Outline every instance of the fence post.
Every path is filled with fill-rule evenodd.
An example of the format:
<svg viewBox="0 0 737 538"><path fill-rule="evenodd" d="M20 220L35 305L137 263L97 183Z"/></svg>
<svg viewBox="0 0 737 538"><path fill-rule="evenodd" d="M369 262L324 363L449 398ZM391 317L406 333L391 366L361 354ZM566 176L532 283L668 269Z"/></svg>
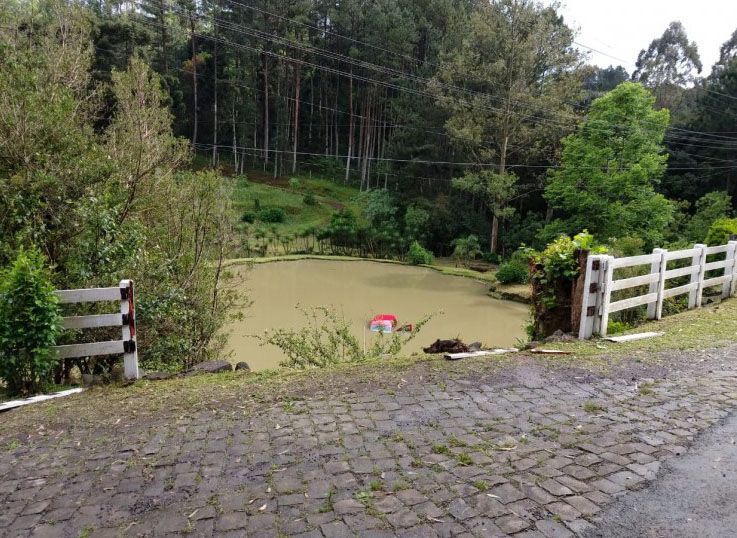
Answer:
<svg viewBox="0 0 737 538"><path fill-rule="evenodd" d="M603 274L603 290L601 314L599 333L602 337L606 336L609 316L609 309L611 301L612 287L614 267L613 266L614 256L605 256L604 262L605 266Z"/></svg>
<svg viewBox="0 0 737 538"><path fill-rule="evenodd" d="M723 287L722 298L727 298L733 296L736 288L737 270L737 241L730 240L728 243L728 249L726 255L726 259L732 262L726 265L724 271L724 277L730 277L730 279L724 283Z"/></svg>
<svg viewBox="0 0 737 538"><path fill-rule="evenodd" d="M692 257L692 265L697 267L691 275L690 283L697 283L697 289L689 291L689 301L688 308L691 309L700 307L702 298L706 258L706 245L702 244L695 244L694 249L700 250Z"/></svg>
<svg viewBox="0 0 737 538"><path fill-rule="evenodd" d="M603 264L604 256L596 255L589 255L587 259L586 270L582 295L581 313L578 331L578 339L588 339L598 330L600 317L601 277L603 273Z"/></svg>
<svg viewBox="0 0 737 538"><path fill-rule="evenodd" d="M665 255L668 251L664 249L655 248L652 254L660 254L660 257L655 259L651 265L650 274L659 274L659 279L655 282L650 282L648 294L657 293L657 298L655 302L648 304L647 311L647 315L648 319L661 319L662 315L663 294L665 283L665 274L667 263Z"/></svg>
<svg viewBox="0 0 737 538"><path fill-rule="evenodd" d="M120 311L123 318L122 333L122 337L124 348L124 377L127 379L140 379L140 374L138 364L137 341L136 337L135 318L134 287L132 280L121 280L119 285L120 289Z"/></svg>

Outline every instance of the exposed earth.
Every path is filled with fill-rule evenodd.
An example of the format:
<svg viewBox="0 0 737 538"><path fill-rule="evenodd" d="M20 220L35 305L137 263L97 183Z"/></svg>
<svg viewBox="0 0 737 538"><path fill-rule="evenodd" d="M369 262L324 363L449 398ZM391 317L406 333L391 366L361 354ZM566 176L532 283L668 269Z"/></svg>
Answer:
<svg viewBox="0 0 737 538"><path fill-rule="evenodd" d="M735 437L734 419L720 425L737 406L737 345L723 349L608 359L571 364L521 355L505 359L458 361L421 361L401 369L384 368L377 379L331 371L307 375L288 387L256 389L229 373L92 391L61 401L24 408L0 416L0 536L160 536L186 534L194 536L506 536L542 537L595 536L656 536L719 535L717 513L733 529L726 492L735 473L735 444L718 445ZM701 512L678 494L686 490L707 501L713 512ZM698 434L715 426L692 446Z"/></svg>

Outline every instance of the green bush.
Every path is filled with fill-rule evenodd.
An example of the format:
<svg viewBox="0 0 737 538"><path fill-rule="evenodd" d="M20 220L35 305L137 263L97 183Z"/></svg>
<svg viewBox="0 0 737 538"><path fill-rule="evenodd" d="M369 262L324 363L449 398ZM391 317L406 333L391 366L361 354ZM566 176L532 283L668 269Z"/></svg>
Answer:
<svg viewBox="0 0 737 538"><path fill-rule="evenodd" d="M433 254L422 246L419 242L415 241L411 244L407 257L407 259L410 264L417 265L425 264L426 265L432 264L433 260Z"/></svg>
<svg viewBox="0 0 737 538"><path fill-rule="evenodd" d="M455 239L452 243L453 248L454 246L453 257L462 263L467 263L479 257L482 253L479 242L478 237L474 235L468 235L468 236Z"/></svg>
<svg viewBox="0 0 737 538"><path fill-rule="evenodd" d="M485 262L493 264L499 264L501 261L501 255L498 253L486 252L482 254L482 260Z"/></svg>
<svg viewBox="0 0 737 538"><path fill-rule="evenodd" d="M286 217L285 209L278 207L270 207L268 208L261 209L258 215L259 220L265 223L283 223Z"/></svg>
<svg viewBox="0 0 737 538"><path fill-rule="evenodd" d="M301 186L301 181L297 178L291 177L288 182L290 188L294 190L298 190Z"/></svg>
<svg viewBox="0 0 737 538"><path fill-rule="evenodd" d="M510 284L514 283L519 284L523 284L528 282L528 268L525 263L515 259L513 259L501 264L495 276L497 281L502 284Z"/></svg>
<svg viewBox="0 0 737 538"><path fill-rule="evenodd" d="M9 394L27 394L36 392L44 386L56 360L52 347L61 328L61 318L58 307L58 302L43 255L35 248L27 252L21 250L10 267L0 273L0 377L5 381Z"/></svg>
<svg viewBox="0 0 737 538"><path fill-rule="evenodd" d="M242 214L241 218L241 221L245 223L250 223L248 224L255 222L257 216L255 212L253 211L246 211Z"/></svg>
<svg viewBox="0 0 737 538"><path fill-rule="evenodd" d="M305 205L312 206L317 205L317 200L313 192L308 192L304 194L303 198L303 202Z"/></svg>
<svg viewBox="0 0 737 538"><path fill-rule="evenodd" d="M737 218L720 218L713 222L708 231L705 241L707 245L712 246L725 244L728 242L731 235L737 235Z"/></svg>

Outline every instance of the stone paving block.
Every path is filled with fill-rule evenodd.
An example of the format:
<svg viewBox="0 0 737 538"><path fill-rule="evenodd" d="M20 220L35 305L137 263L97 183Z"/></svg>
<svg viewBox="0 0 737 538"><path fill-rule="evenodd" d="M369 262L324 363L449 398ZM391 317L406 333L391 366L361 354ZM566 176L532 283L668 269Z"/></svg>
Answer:
<svg viewBox="0 0 737 538"><path fill-rule="evenodd" d="M537 530L547 538L573 538L573 533L560 523L552 520L540 520L535 523Z"/></svg>
<svg viewBox="0 0 737 538"><path fill-rule="evenodd" d="M573 491L559 482L554 479L548 479L539 483L540 487L552 495L557 496L555 497L561 496L572 495Z"/></svg>
<svg viewBox="0 0 737 538"><path fill-rule="evenodd" d="M510 515L506 516L503 516L494 520L494 523L504 532L508 534L514 534L528 528L530 523L514 515Z"/></svg>
<svg viewBox="0 0 737 538"><path fill-rule="evenodd" d="M573 507L584 516L590 516L597 513L601 510L597 505L587 498L583 496L572 496L564 499L566 503L570 504Z"/></svg>

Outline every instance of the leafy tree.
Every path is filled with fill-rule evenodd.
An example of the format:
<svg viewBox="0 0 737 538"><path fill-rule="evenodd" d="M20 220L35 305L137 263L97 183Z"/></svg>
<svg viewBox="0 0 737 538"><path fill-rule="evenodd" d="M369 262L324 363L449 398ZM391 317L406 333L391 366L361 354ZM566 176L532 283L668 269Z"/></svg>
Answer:
<svg viewBox="0 0 737 538"><path fill-rule="evenodd" d="M712 73L712 77L719 77L719 72L727 67L737 56L737 30L735 30L728 40L721 45L719 58L717 62L713 67Z"/></svg>
<svg viewBox="0 0 737 538"><path fill-rule="evenodd" d="M496 252L498 244L499 219L506 217L506 204L517 178L508 171L509 164L517 164L531 157L535 148L546 146L546 137L552 133L563 134L540 116L557 119L571 117L570 100L580 92L576 70L579 59L572 46L573 33L556 13L554 8L545 8L529 0L502 0L479 4L472 14L467 34L458 47L444 57L431 86L437 97L438 104L449 113L446 129L456 145L466 151L475 164L487 165L493 160L497 173L474 173L455 183L456 187L478 193L480 188L486 191L483 197L490 215L490 250ZM465 92L452 88L450 84L463 87Z"/></svg>
<svg viewBox="0 0 737 538"><path fill-rule="evenodd" d="M730 196L725 191L714 191L703 196L695 204L696 210L694 214L687 223L685 229L685 236L689 241L698 242L703 241L712 224L719 219L728 217L731 212L732 205Z"/></svg>
<svg viewBox="0 0 737 538"><path fill-rule="evenodd" d="M685 30L681 22L673 21L667 28L661 37L653 40L647 49L643 49L639 54L636 63L636 68L632 76L633 81L639 82L656 91L657 102L660 106L667 107L673 106L680 94L679 89L695 82L697 74L701 73L702 65L696 43L689 40Z"/></svg>
<svg viewBox="0 0 737 538"><path fill-rule="evenodd" d="M518 192L517 177L511 172L500 173L490 170L480 170L476 172L467 172L463 177L454 179L453 184L456 188L478 196L483 200L492 213L491 244L490 251L494 254L497 250L497 241L500 221L511 217L514 212L514 207L510 207L510 203Z"/></svg>
<svg viewBox="0 0 737 538"><path fill-rule="evenodd" d="M576 133L564 138L561 167L551 173L551 179L545 190L545 197L558 214L558 218L547 227L548 236L588 229L595 235L602 237L620 237L631 235L642 237L650 246L660 243L673 215L673 204L655 191L655 187L665 171L667 157L662 144L669 117L668 110L653 110L654 98L641 84L626 82L593 103L588 115Z"/></svg>
<svg viewBox="0 0 737 538"><path fill-rule="evenodd" d="M731 237L737 235L737 218L721 218L713 222L709 229L705 239L706 244L710 246L722 245L727 243Z"/></svg>
<svg viewBox="0 0 737 538"><path fill-rule="evenodd" d="M181 174L177 169L186 163L187 143L171 134L172 117L159 77L139 58L132 59L123 70L113 72L103 94L114 104L100 123L102 103L97 86L91 82L91 28L84 10L77 4L48 0L38 12L32 34L23 18L11 20L18 32L0 32L0 100L10 115L0 117L0 261L7 263L19 249L37 245L55 268L56 284L66 288L108 286L124 278L133 278L138 286L139 345L144 366L178 368L218 352L222 345L221 328L234 305L235 297L224 285L223 263L233 247L229 183L213 173ZM73 359L84 372L99 366L100 362ZM112 363L102 358L103 367Z"/></svg>
<svg viewBox="0 0 737 538"><path fill-rule="evenodd" d="M0 379L4 379L10 394L27 394L36 392L43 387L56 360L52 347L61 329L61 319L50 273L46 267L43 255L36 248L26 251L21 249L13 263L8 269L0 271Z"/></svg>

